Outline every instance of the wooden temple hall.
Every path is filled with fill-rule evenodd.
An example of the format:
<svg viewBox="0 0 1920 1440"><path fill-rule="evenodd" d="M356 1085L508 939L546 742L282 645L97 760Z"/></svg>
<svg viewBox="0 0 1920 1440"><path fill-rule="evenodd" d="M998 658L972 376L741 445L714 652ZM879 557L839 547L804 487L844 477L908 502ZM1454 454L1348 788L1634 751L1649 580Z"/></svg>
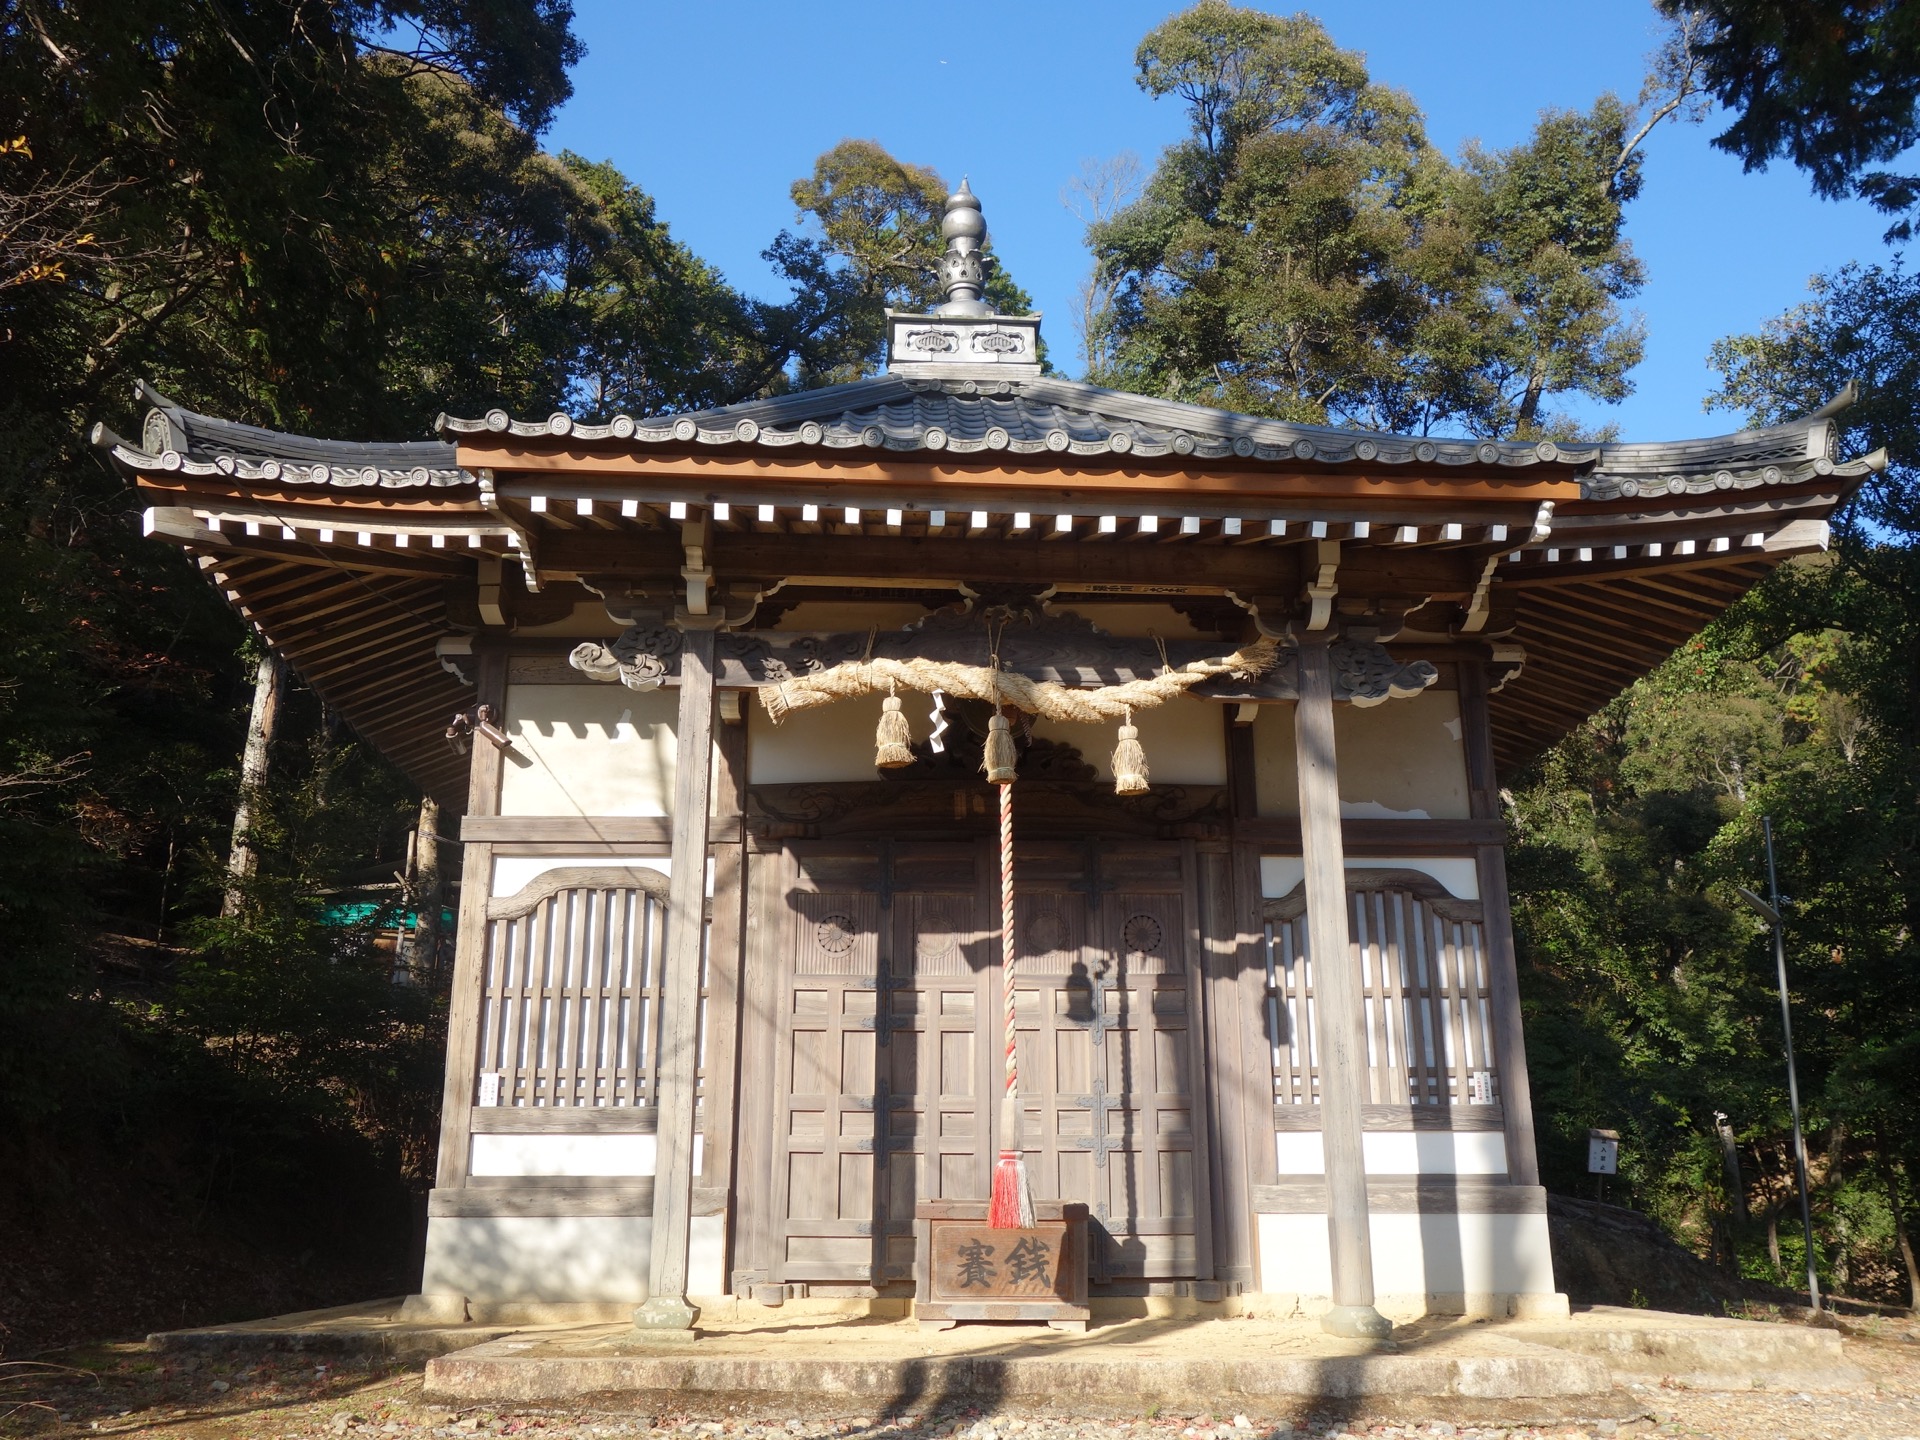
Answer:
<svg viewBox="0 0 1920 1440"><path fill-rule="evenodd" d="M946 305L890 318L888 368L871 379L703 412L646 417L441 417L434 440L354 444L287 435L189 412L149 389L140 437L95 436L146 499L146 531L179 546L323 698L455 815L465 853L437 1182L415 1315L624 1317L685 1330L701 1304L912 1296L932 1211L985 1199L1003 1146L1023 1159L1035 1201L1085 1204L1089 1297L1177 1296L1194 1309L1290 1303L1348 1335L1378 1334L1380 1314L1561 1312L1538 1171L1503 850L1501 779L1645 673L1787 557L1825 548L1829 515L1880 459L1840 459L1828 417L1676 443L1552 444L1405 436L1293 425L1060 380L1037 360L1038 317L997 315L981 300L980 207L965 189L947 203ZM1001 853L1001 797L1011 800L1012 854ZM1018 1084L1003 1104L1009 1027Z"/></svg>

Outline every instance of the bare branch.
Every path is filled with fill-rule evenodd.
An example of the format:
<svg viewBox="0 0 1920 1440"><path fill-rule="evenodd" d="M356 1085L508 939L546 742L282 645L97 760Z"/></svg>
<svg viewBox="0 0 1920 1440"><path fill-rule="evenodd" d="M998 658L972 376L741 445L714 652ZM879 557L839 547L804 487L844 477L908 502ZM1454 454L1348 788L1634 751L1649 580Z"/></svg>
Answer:
<svg viewBox="0 0 1920 1440"><path fill-rule="evenodd" d="M106 253L95 228L111 196L126 183L100 179L105 161L83 171L71 165L56 177L37 179L24 186L0 182L0 290L30 283L68 279L68 265L102 259ZM33 157L26 137L0 138L0 160L14 166Z"/></svg>
<svg viewBox="0 0 1920 1440"><path fill-rule="evenodd" d="M1140 157L1130 150L1111 157L1083 159L1078 173L1061 189L1061 204L1089 230L1110 220L1137 198L1143 185L1144 169ZM1107 358L1101 336L1105 316L1113 298L1113 287L1096 265L1083 281L1079 291L1080 307L1076 320L1085 363L1090 371L1098 368Z"/></svg>
<svg viewBox="0 0 1920 1440"><path fill-rule="evenodd" d="M1661 47L1650 58L1649 69L1639 97L1642 106L1658 102L1632 137L1622 147L1608 175L1609 192L1617 190L1618 182L1641 145L1660 123L1684 110L1683 118L1698 123L1711 105L1700 83L1700 69L1703 61L1695 46L1706 20L1699 11L1686 10L1676 17Z"/></svg>
<svg viewBox="0 0 1920 1440"><path fill-rule="evenodd" d="M80 752L61 759L41 759L30 762L24 769L10 773L0 772L0 805L41 793L75 781L82 777L91 758L90 752Z"/></svg>

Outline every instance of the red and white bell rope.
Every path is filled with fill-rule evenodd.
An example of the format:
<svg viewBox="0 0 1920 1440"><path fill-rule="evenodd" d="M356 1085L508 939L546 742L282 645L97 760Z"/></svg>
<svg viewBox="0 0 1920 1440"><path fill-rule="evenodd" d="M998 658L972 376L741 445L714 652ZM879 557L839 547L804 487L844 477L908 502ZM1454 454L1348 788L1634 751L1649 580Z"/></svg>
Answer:
<svg viewBox="0 0 1920 1440"><path fill-rule="evenodd" d="M1031 1193L1019 1139L1018 1067L1017 1044L1013 862L1013 783L1000 783L999 824L1004 1040L1004 1086L1000 1117L1001 1145L993 1176L989 1221L993 1228L1029 1228L1034 1224Z"/></svg>

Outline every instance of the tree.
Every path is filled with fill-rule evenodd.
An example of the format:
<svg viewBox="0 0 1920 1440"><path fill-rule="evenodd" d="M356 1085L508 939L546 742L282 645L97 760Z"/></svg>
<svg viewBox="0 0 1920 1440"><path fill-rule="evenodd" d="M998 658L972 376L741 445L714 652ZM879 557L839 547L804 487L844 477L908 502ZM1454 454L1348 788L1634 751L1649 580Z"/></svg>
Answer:
<svg viewBox="0 0 1920 1440"><path fill-rule="evenodd" d="M0 870L0 1226L54 1266L97 1264L78 1236L150 1226L152 1257L205 1252L193 1226L211 1207L281 1245L279 1275L345 1215L370 1266L341 1286L391 1285L407 1251L407 1184L419 1185L440 1070L433 997L394 991L371 922L331 925L316 892L392 875L413 805L403 779L352 744L297 685L284 695L274 779L241 827L253 861L230 917L219 912L254 664L239 621L178 553L140 539L125 486L85 446L91 421L124 421L136 375L194 405L269 424L351 436L421 434L442 400L557 404L572 382L572 346L548 346L574 320L548 279L559 239L592 198L529 132L566 92L566 7L514 0L385 5L21 0L0 18L0 536L0 837L15 862ZM124 1315L129 1326L255 1302L176 1277L137 1287L167 1307ZM0 1316L50 1341L45 1303ZM21 1297L16 1243L0 1261L0 1293ZM320 1304L347 1294L307 1289L281 1297Z"/></svg>
<svg viewBox="0 0 1920 1440"><path fill-rule="evenodd" d="M792 304L766 317L769 334L781 337L774 346L790 357L801 385L833 384L875 372L882 359L887 308L925 313L946 299L935 277L935 263L944 249L939 227L950 187L933 169L900 162L875 141L847 139L817 158L810 176L795 181L790 191L800 221L811 233L782 232L765 255L796 289ZM1032 301L997 261L988 238L986 300L1004 314L1031 314Z"/></svg>
<svg viewBox="0 0 1920 1440"><path fill-rule="evenodd" d="M1828 1286L1920 1303L1910 1240L1920 1208L1920 1116L1911 1081L1920 1063L1920 996L1912 985L1920 871L1920 497L1913 457L1920 452L1920 281L1897 266L1850 266L1816 281L1811 298L1752 334L1721 341L1712 359L1724 382L1711 401L1760 425L1807 413L1857 379L1860 402L1835 414L1842 454L1886 447L1893 459L1839 514L1834 554L1784 566L1725 617L1510 784L1515 905L1545 1172L1560 1187L1579 1183L1579 1130L1609 1124L1631 1136L1623 1195L1699 1241L1733 1239L1747 1276L1791 1285L1799 1267L1795 1193L1768 932L1738 906L1732 886L1760 887L1760 816L1771 816L1778 842L1797 1050L1808 1125L1818 1266ZM1725 1183L1711 1115L1730 1116L1746 1182L1745 1206L1715 1201Z"/></svg>
<svg viewBox="0 0 1920 1440"><path fill-rule="evenodd" d="M1780 799L1788 809L1782 832L1785 860L1801 877L1788 922L1816 1014L1831 1017L1836 1031L1829 1101L1861 1159L1858 1179L1885 1193L1903 1237L1917 1214L1911 1178L1920 1175L1920 1113L1910 1080L1920 1065L1920 1003L1911 981L1920 908L1920 820L1912 801L1920 789L1920 468L1920 279L1897 266L1849 266L1814 281L1812 297L1753 334L1722 341L1712 357L1725 382L1712 401L1764 423L1855 381L1862 399L1835 417L1847 450L1885 447L1892 459L1842 514L1835 561L1814 584L1773 587L1758 622L1760 638L1829 623L1845 637L1829 668L1852 729L1846 784L1804 788Z"/></svg>
<svg viewBox="0 0 1920 1440"><path fill-rule="evenodd" d="M1484 391L1470 414L1489 433L1538 434L1545 426L1564 434L1568 421L1549 421L1542 404L1555 394L1578 394L1615 403L1633 391L1627 374L1643 354L1644 328L1636 317L1622 317L1618 304L1639 292L1645 272L1622 235L1624 206L1638 194L1641 162L1626 137L1633 114L1613 97L1603 97L1588 114L1552 110L1542 116L1529 143L1493 155L1470 146L1463 160L1463 223L1477 246L1477 286L1461 309L1480 313L1473 326L1481 346L1462 357Z"/></svg>
<svg viewBox="0 0 1920 1440"><path fill-rule="evenodd" d="M1280 17L1205 0L1149 33L1138 50L1139 85L1151 95L1185 101L1192 133L1163 154L1139 201L1088 228L1097 281L1112 297L1090 350L1104 357L1092 377L1110 384L1296 420L1412 431L1458 427L1489 434L1567 433L1568 422L1550 418L1544 402L1562 392L1615 400L1629 391L1626 373L1641 353L1638 327L1617 309L1640 285L1640 271L1620 232L1638 177L1626 106L1605 98L1588 115L1549 113L1527 145L1494 155L1472 150L1458 166L1432 148L1413 100L1370 79L1361 55L1340 50L1311 16Z"/></svg>
<svg viewBox="0 0 1920 1440"><path fill-rule="evenodd" d="M1085 159L1076 175L1063 188L1060 201L1087 231L1104 224L1137 198L1144 178L1140 157L1130 150L1106 159ZM1110 314L1116 297L1112 280L1095 265L1080 286L1075 324L1088 372L1105 371L1112 366Z"/></svg>
<svg viewBox="0 0 1920 1440"><path fill-rule="evenodd" d="M1920 138L1920 10L1902 0L1658 0L1661 9L1678 23L1697 27L1696 47L1706 87L1736 118L1712 143L1741 159L1749 172L1783 156L1809 174L1815 193L1830 200L1858 194L1897 219L1887 235L1890 240L1909 239L1920 196L1920 176L1877 167L1899 160Z"/></svg>
<svg viewBox="0 0 1920 1440"><path fill-rule="evenodd" d="M558 157L580 196L552 265L562 326L570 341L568 397L575 410L599 420L623 410L634 415L729 404L757 394L776 378L784 356L766 341L761 308L735 293L718 272L672 238L666 225L657 218L653 199L606 162L590 162L568 151Z"/></svg>

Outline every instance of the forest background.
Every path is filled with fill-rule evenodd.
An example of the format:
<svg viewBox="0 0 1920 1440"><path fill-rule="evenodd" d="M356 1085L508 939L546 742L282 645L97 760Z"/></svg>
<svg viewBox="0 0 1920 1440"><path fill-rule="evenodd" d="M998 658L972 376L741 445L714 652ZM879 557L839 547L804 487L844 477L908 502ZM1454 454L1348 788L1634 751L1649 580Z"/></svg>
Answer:
<svg viewBox="0 0 1920 1440"><path fill-rule="evenodd" d="M293 679L283 700L265 782L242 790L240 762L259 655L243 625L179 552L141 539L133 496L86 445L93 422L129 422L136 378L198 410L341 439L421 436L438 410L650 414L839 381L876 367L884 308L927 304L944 177L862 140L843 141L791 187L796 221L765 252L788 297L752 298L673 238L634 178L540 143L580 53L564 0L18 0L0 16L0 1225L0 1350L410 1290L437 1121L445 1004L430 955L388 938L421 896L420 796ZM1855 381L1863 398L1840 416L1847 454L1885 445L1894 460L1840 515L1832 554L1788 568L1504 789L1544 1178L1560 1193L1587 1193L1586 1128L1619 1130L1623 1165L1608 1199L1643 1210L1728 1273L1790 1285L1802 1266L1769 943L1732 888L1761 880L1760 816L1775 823L1813 1174L1816 1268L1834 1290L1902 1304L1920 1301L1909 1229L1920 1214L1920 990L1912 976L1920 886L1920 282L1899 263L1920 184L1900 171L1920 128L1920 17L1890 0L1662 0L1668 29L1641 94L1545 112L1523 144L1446 155L1429 140L1415 97L1379 84L1313 20L1202 2L1152 30L1137 52L1141 89L1186 114L1189 133L1149 165L1096 164L1074 182L1091 258L1074 358L1056 333L1050 362L1104 384L1293 419L1432 433L1568 438L1587 432L1561 407L1622 399L1645 343L1627 220L1660 128L1703 118L1746 165L1795 164L1822 196L1858 195L1886 212L1889 250L1828 274L1766 326L1714 350L1728 428L1810 412ZM241 802L251 873L236 886L227 865ZM1030 304L1004 267L992 295L1008 311Z"/></svg>

